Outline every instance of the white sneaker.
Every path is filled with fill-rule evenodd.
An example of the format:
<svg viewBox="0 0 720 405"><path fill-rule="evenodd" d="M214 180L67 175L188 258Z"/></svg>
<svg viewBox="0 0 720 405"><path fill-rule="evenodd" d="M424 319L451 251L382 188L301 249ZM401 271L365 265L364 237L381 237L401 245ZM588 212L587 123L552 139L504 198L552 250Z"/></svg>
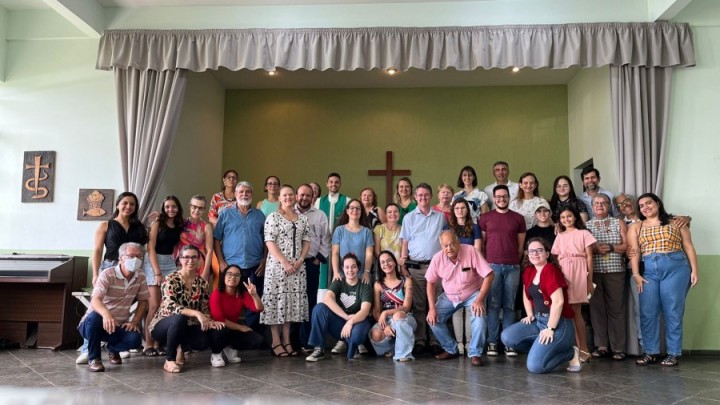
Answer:
<svg viewBox="0 0 720 405"><path fill-rule="evenodd" d="M358 353L362 355L368 354L368 350L363 344L359 344L361 345L358 345Z"/></svg>
<svg viewBox="0 0 720 405"><path fill-rule="evenodd" d="M331 353L338 354L343 353L347 350L347 346L346 344L343 340L339 340L336 344L331 351Z"/></svg>
<svg viewBox="0 0 720 405"><path fill-rule="evenodd" d="M237 363L241 362L241 358L238 355L238 351L230 346L223 348L223 352L229 363Z"/></svg>
<svg viewBox="0 0 720 405"><path fill-rule="evenodd" d="M130 356L130 351L123 351L119 352L120 357L124 359L125 358L129 358Z"/></svg>
<svg viewBox="0 0 720 405"><path fill-rule="evenodd" d="M496 356L498 355L497 344L493 343L489 343L488 345L487 354L489 356Z"/></svg>
<svg viewBox="0 0 720 405"><path fill-rule="evenodd" d="M78 364L87 364L88 362L88 352L81 352L79 356L76 359L75 363Z"/></svg>
<svg viewBox="0 0 720 405"><path fill-rule="evenodd" d="M212 367L223 367L225 366L225 362L222 357L222 353L214 354L215 353L211 354L211 363Z"/></svg>
<svg viewBox="0 0 720 405"><path fill-rule="evenodd" d="M465 345L461 342L457 344L457 346L458 354L462 356L463 355L465 354Z"/></svg>

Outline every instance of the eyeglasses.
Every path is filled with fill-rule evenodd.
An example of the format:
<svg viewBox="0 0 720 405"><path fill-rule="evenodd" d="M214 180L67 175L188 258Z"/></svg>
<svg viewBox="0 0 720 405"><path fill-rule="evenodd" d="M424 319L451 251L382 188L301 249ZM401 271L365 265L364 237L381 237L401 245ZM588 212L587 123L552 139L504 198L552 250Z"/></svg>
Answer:
<svg viewBox="0 0 720 405"><path fill-rule="evenodd" d="M528 251L528 255L539 255L544 253L547 251L543 248L538 248L540 249L529 249Z"/></svg>
<svg viewBox="0 0 720 405"><path fill-rule="evenodd" d="M198 260L199 255L198 257L197 255L194 255L190 256L181 256L180 258L184 260Z"/></svg>
<svg viewBox="0 0 720 405"><path fill-rule="evenodd" d="M225 277L228 278L236 279L240 279L241 278L241 274L237 273L226 273Z"/></svg>
<svg viewBox="0 0 720 405"><path fill-rule="evenodd" d="M360 211L361 209L361 207L357 206L349 206L348 209L348 211Z"/></svg>
<svg viewBox="0 0 720 405"><path fill-rule="evenodd" d="M509 199L509 197L505 195L502 195L498 196L494 196L494 199L499 200L505 200Z"/></svg>
<svg viewBox="0 0 720 405"><path fill-rule="evenodd" d="M205 210L205 206L197 206L192 204L190 205L191 209L198 210Z"/></svg>
<svg viewBox="0 0 720 405"><path fill-rule="evenodd" d="M123 256L129 258L141 259L144 257L141 255L135 255L127 254Z"/></svg>
<svg viewBox="0 0 720 405"><path fill-rule="evenodd" d="M628 198L626 198L626 199L616 204L617 208L622 208L626 206L630 207L631 205L632 207L632 200Z"/></svg>
<svg viewBox="0 0 720 405"><path fill-rule="evenodd" d="M226 180L237 180L238 178L236 176L230 175L225 177Z"/></svg>

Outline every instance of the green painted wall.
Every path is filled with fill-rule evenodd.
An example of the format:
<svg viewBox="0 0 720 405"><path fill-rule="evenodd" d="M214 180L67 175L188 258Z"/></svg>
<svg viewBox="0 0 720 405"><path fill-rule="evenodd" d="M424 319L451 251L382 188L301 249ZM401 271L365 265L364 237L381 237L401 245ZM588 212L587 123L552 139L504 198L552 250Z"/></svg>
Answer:
<svg viewBox="0 0 720 405"><path fill-rule="evenodd" d="M315 180L324 185L328 172L337 171L343 176L343 192L356 197L364 186L372 186L383 200L384 179L367 175L367 170L385 168L385 150L395 151L395 168L411 169L414 183L425 181L434 187L444 182L455 185L460 167L470 164L476 168L482 186L490 183L492 162L505 159L511 165L511 176L515 181L522 172L534 170L540 179L542 193L549 198L552 180L558 175L567 173L568 161L567 91L565 86L537 86L529 87L305 90L235 90L226 92L223 167L237 169L243 178L259 186L268 174L279 175L282 182L296 184Z"/></svg>
<svg viewBox="0 0 720 405"><path fill-rule="evenodd" d="M720 266L720 255L709 255L705 256L698 256L698 284L690 290L687 300L684 322L683 350L705 350L720 351L720 319L718 315L720 311L720 300L717 293L720 289L720 275L717 270Z"/></svg>

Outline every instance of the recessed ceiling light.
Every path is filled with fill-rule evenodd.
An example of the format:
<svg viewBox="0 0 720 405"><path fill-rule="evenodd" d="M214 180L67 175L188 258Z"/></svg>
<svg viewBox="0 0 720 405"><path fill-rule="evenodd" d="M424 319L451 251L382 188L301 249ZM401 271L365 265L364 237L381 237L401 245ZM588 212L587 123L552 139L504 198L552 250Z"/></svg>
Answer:
<svg viewBox="0 0 720 405"><path fill-rule="evenodd" d="M520 68L516 66L517 67L513 67L512 70L513 73L516 73L520 71Z"/></svg>
<svg viewBox="0 0 720 405"><path fill-rule="evenodd" d="M278 73L277 72L276 70L270 70L272 71L267 71L267 74L270 76L274 76Z"/></svg>
<svg viewBox="0 0 720 405"><path fill-rule="evenodd" d="M389 68L387 69L386 70L387 74L392 75L396 75L394 74L398 73L398 70L394 68Z"/></svg>

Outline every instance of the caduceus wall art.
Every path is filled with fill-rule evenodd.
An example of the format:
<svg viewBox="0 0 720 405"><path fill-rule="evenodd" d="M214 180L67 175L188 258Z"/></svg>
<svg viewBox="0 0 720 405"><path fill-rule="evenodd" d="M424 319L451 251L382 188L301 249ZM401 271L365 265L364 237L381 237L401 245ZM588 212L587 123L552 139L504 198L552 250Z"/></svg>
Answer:
<svg viewBox="0 0 720 405"><path fill-rule="evenodd" d="M53 202L55 162L55 151L32 151L24 153L21 202Z"/></svg>

